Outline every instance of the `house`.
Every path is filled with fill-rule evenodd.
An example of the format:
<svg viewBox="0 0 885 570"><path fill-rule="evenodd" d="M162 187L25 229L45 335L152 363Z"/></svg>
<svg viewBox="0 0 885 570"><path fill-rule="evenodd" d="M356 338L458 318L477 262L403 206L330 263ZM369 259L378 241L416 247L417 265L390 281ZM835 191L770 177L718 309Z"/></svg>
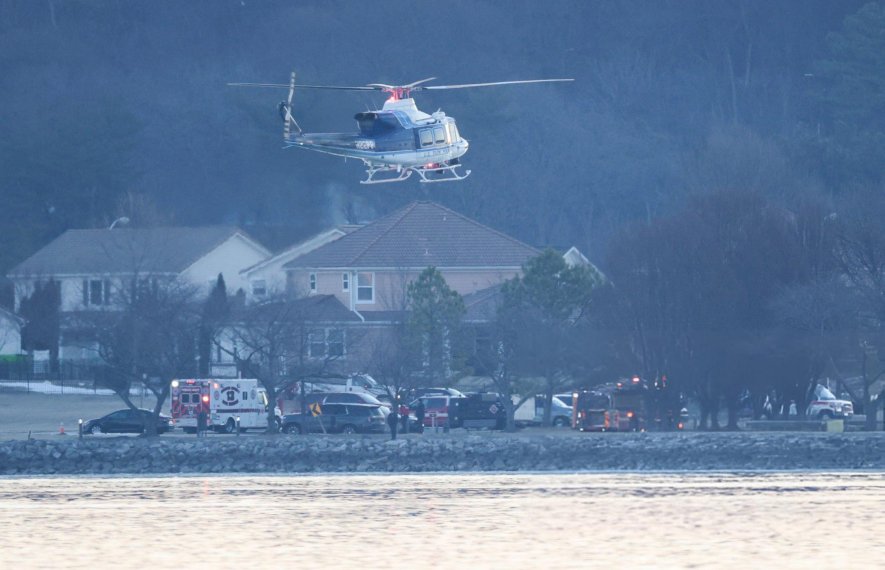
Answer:
<svg viewBox="0 0 885 570"><path fill-rule="evenodd" d="M385 316L405 309L405 294L407 285L429 266L437 267L452 289L463 295L469 295L499 284L519 274L525 262L541 252L537 249L434 202L417 201L292 260L285 264L287 290L294 295L333 295L345 306L367 320L384 320Z"/></svg>
<svg viewBox="0 0 885 570"><path fill-rule="evenodd" d="M7 275L14 283L16 309L22 300L33 292L37 283L53 280L60 285L60 307L62 312L111 309L117 304L116 297L123 286L133 278L176 278L207 292L214 286L219 273L223 275L229 292L248 287L248 282L239 272L271 256L267 249L238 228L230 226L209 226L205 227L169 227L138 229L121 228L111 229L83 229L67 231L11 270Z"/></svg>
<svg viewBox="0 0 885 570"><path fill-rule="evenodd" d="M358 225L340 225L292 245L259 262L240 271L241 279L248 284L245 290L247 303L260 302L285 292L286 278L283 266L294 259L342 237L362 226Z"/></svg>
<svg viewBox="0 0 885 570"><path fill-rule="evenodd" d="M126 228L71 230L67 231L11 270L7 275L14 285L16 310L21 307L22 300L33 294L39 284L51 281L58 285L60 316L57 359L69 361L88 361L97 359L97 342L83 326L81 317L99 311L113 311L123 305L125 288L135 280L175 280L193 287L197 294L207 294L215 285L219 274L223 275L228 291L233 292L247 287L248 283L240 274L241 270L269 257L271 252L240 229L232 226L210 226L206 227L168 227L137 229Z"/></svg>
<svg viewBox="0 0 885 570"><path fill-rule="evenodd" d="M307 323L302 355L304 366L326 364L328 370L344 373L364 370L379 358L379 351L389 350L395 324L406 316L406 293L408 284L429 266L437 267L451 288L470 299L482 298L483 313L472 310L472 302L468 304L468 320L475 315L486 323L494 314L488 310L501 283L521 273L523 264L541 251L436 203L419 200L363 226L342 228L334 235L322 234L243 271L244 278L262 285L270 283L275 268L285 275L285 289L290 299L299 299L310 310L298 316ZM226 334L213 356L212 369L219 373L234 373L232 353L237 351L237 335L242 343L244 322L236 322ZM268 305L274 304L269 287L252 293L255 302L268 295ZM306 316L321 309L324 315Z"/></svg>
<svg viewBox="0 0 885 570"><path fill-rule="evenodd" d="M210 376L215 377L235 377L240 374L252 374L250 370L243 368L243 361L257 354L264 358L271 357L277 361L285 373L304 375L308 371L346 374L365 357L354 352L358 349L361 331L354 332L354 328L362 324L361 319L332 295L314 295L296 299L274 298L264 302L235 307L226 326L217 334L210 357Z"/></svg>

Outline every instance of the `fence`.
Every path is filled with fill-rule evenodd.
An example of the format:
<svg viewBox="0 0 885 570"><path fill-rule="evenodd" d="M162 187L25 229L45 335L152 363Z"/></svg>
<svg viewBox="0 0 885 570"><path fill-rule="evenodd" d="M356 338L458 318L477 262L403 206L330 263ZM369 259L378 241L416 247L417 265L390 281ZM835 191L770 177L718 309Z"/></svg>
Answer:
<svg viewBox="0 0 885 570"><path fill-rule="evenodd" d="M53 367L50 360L35 360L31 357L25 355L0 359L0 389L52 394L73 394L77 393L110 394L114 392L102 388L103 384L101 380L108 372L107 367L101 364L84 361L57 361Z"/></svg>

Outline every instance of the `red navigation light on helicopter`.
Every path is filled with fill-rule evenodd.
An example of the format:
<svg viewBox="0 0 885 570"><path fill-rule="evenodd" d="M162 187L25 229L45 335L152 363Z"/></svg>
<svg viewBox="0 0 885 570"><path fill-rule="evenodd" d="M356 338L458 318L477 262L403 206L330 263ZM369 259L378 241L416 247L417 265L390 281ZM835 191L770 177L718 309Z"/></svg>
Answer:
<svg viewBox="0 0 885 570"><path fill-rule="evenodd" d="M632 382L635 384L640 382L640 378L638 376L634 376L632 379Z"/></svg>

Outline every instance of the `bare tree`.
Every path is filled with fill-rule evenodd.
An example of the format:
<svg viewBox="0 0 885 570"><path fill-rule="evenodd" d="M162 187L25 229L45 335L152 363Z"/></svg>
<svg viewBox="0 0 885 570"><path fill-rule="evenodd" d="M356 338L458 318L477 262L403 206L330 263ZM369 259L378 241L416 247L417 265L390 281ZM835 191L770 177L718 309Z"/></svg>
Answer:
<svg viewBox="0 0 885 570"><path fill-rule="evenodd" d="M335 363L344 363L348 351L355 348L359 335L336 315L335 309L343 307L330 295L295 298L288 295L281 295L261 303L241 308L232 314L230 323L215 340L216 347L233 357L241 374L258 379L267 392L269 402L272 407L283 391L299 381L303 384L306 379L337 373ZM268 414L267 433L278 433L279 426L271 407Z"/></svg>
<svg viewBox="0 0 885 570"><path fill-rule="evenodd" d="M117 291L115 310L97 311L82 317L78 328L97 341L99 357L107 366L105 375L98 382L113 390L130 408L137 408L131 399L130 391L133 386L143 385L155 398L153 421L146 428L146 435L155 435L157 418L169 394L171 382L174 378L196 376L196 342L199 320L196 291L193 287L176 279L165 277L134 277Z"/></svg>
<svg viewBox="0 0 885 570"><path fill-rule="evenodd" d="M885 233L879 216L885 203L879 188L865 188L853 203L849 203L842 214L843 218L839 225L837 243L837 254L841 270L850 282L857 296L860 331L860 348L862 352L863 406L867 419L865 429L874 430L878 405L877 396L872 388L879 375L869 374L867 362L867 353L876 352L881 356L885 354Z"/></svg>

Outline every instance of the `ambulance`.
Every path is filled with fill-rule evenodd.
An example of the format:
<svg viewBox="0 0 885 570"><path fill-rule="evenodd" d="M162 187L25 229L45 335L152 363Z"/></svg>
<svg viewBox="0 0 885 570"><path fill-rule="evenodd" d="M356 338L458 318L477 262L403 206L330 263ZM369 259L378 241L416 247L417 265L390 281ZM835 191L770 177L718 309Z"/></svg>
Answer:
<svg viewBox="0 0 885 570"><path fill-rule="evenodd" d="M173 426L193 434L196 430L200 413L205 411L207 422L207 429L224 433L235 433L237 429L237 421L242 432L248 429L266 429L269 406L266 391L261 387L256 379L176 379L171 382L171 414ZM279 413L275 410L275 414L279 420Z"/></svg>

